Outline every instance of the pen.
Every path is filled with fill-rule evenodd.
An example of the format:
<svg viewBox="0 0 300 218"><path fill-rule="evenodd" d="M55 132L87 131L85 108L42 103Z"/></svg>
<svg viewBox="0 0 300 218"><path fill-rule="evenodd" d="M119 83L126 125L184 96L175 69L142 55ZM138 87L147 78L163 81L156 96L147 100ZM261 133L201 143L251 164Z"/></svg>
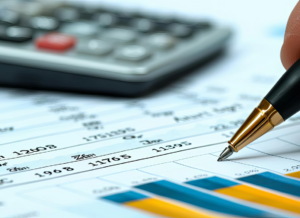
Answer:
<svg viewBox="0 0 300 218"><path fill-rule="evenodd" d="M287 70L279 80L273 87L261 102L253 111L243 124L228 142L229 146L225 148L218 159L219 162L225 160L235 152L237 152L249 144L289 118L300 110L300 58Z"/></svg>

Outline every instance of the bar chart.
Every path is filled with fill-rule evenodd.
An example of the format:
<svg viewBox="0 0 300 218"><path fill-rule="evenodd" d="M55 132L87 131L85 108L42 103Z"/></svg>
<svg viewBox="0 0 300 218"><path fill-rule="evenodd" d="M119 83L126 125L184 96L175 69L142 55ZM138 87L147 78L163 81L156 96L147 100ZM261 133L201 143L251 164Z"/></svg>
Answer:
<svg viewBox="0 0 300 218"><path fill-rule="evenodd" d="M278 208L292 212L299 213L300 215L300 199L299 201L269 192L243 184L223 178L215 176L208 178L190 181L185 183L197 187L202 188L233 197L240 199L273 207Z"/></svg>

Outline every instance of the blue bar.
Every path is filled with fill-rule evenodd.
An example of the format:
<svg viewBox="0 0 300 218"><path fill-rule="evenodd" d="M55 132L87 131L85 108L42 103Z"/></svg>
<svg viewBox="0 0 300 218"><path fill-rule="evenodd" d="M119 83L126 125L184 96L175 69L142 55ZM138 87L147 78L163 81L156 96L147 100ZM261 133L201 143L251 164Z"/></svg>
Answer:
<svg viewBox="0 0 300 218"><path fill-rule="evenodd" d="M143 199L148 198L148 196L132 191L128 191L126 192L120 193L108 196L102 197L102 199L103 199L115 202L116 203L126 203L132 201L140 200Z"/></svg>
<svg viewBox="0 0 300 218"><path fill-rule="evenodd" d="M300 181L295 179L290 178L283 176L278 175L270 172L263 172L265 173L260 173L258 174L240 178L238 180L246 182L260 186L278 191L300 197Z"/></svg>
<svg viewBox="0 0 300 218"><path fill-rule="evenodd" d="M207 193L197 190L192 189L187 187L164 180L155 182L142 185L134 187L136 188L169 198L173 199L193 205L210 210L231 215L246 217L253 217L257 218L268 217L283 217L282 215L278 215L261 210L239 204Z"/></svg>
<svg viewBox="0 0 300 218"><path fill-rule="evenodd" d="M185 183L191 185L209 190L213 190L230 187L235 186L241 184L236 182L235 182L225 179L215 176L212 177L203 179L194 180Z"/></svg>

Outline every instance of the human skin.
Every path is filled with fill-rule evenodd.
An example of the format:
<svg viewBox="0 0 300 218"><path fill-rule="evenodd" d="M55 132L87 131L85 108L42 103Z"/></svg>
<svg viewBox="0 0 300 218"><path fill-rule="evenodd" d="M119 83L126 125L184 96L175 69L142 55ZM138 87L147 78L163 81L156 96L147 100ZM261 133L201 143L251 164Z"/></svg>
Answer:
<svg viewBox="0 0 300 218"><path fill-rule="evenodd" d="M300 1L298 1L289 18L286 29L285 33L284 42L281 51L281 59L282 63L286 70L287 69L291 67L299 58L300 60Z"/></svg>

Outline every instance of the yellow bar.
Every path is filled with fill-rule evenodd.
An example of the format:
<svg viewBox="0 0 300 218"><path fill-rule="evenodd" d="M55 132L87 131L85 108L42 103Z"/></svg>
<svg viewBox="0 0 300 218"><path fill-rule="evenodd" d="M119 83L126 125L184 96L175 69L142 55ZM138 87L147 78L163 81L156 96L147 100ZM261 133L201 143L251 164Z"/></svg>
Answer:
<svg viewBox="0 0 300 218"><path fill-rule="evenodd" d="M153 198L149 198L145 199L124 203L127 205L133 207L153 213L163 216L175 218L216 218L221 216L219 216L209 215L209 214L197 212L180 206L157 199Z"/></svg>
<svg viewBox="0 0 300 218"><path fill-rule="evenodd" d="M236 185L236 186L225 188L223 188L215 190L216 192L220 193L240 199L272 207L300 214L300 201L299 201L282 196L265 191L245 185Z"/></svg>
<svg viewBox="0 0 300 218"><path fill-rule="evenodd" d="M296 178L300 178L300 171L296 172L287 174L285 175Z"/></svg>

